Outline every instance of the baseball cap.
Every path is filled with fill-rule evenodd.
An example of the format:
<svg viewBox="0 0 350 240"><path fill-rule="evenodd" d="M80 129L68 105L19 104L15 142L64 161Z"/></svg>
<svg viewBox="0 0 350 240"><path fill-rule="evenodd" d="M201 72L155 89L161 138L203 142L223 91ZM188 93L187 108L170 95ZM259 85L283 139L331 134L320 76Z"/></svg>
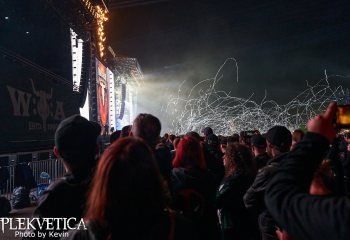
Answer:
<svg viewBox="0 0 350 240"><path fill-rule="evenodd" d="M205 127L202 131L202 133L206 136L211 135L209 134L213 134L213 132L212 128L208 127Z"/></svg>
<svg viewBox="0 0 350 240"><path fill-rule="evenodd" d="M284 147L291 146L292 140L292 135L291 133L286 127L282 126L275 126L270 129L267 132L264 136L268 142L269 141L272 145L274 145L278 147Z"/></svg>
<svg viewBox="0 0 350 240"><path fill-rule="evenodd" d="M98 123L90 121L81 116L77 114L69 117L63 120L58 126L55 133L55 144L59 151L69 156L76 155L75 153L82 151L81 150L87 151L91 150L87 148L95 147L96 142L97 138L100 134L101 130L101 127Z"/></svg>
<svg viewBox="0 0 350 240"><path fill-rule="evenodd" d="M266 143L266 139L261 135L253 135L251 139L251 144L256 147L261 148L265 148L267 144Z"/></svg>

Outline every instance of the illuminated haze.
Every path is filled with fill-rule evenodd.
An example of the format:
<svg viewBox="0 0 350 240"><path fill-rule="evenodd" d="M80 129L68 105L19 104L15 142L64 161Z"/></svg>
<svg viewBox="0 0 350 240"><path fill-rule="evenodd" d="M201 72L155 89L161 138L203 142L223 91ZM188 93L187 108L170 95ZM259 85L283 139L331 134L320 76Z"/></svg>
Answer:
<svg viewBox="0 0 350 240"><path fill-rule="evenodd" d="M283 104L290 100L306 87L306 82L315 83L324 77L324 69L329 74L349 75L350 49L350 30L349 1L327 1L323 0L295 1L236 1L184 0L172 1L131 8L111 10L110 23L108 27L108 36L112 46L118 53L137 58L145 75L145 84L139 92L138 112L149 112L159 117L162 121L164 130L169 123L161 111L167 101L170 93L175 94L180 84L185 80L188 88L200 81L214 76L222 63L229 57L237 58L239 68L239 81L237 84L235 67L229 64L224 70L224 76L218 87L238 97L247 98L254 92L253 100L262 100L266 90L269 98ZM349 86L349 79L337 79L335 85Z"/></svg>

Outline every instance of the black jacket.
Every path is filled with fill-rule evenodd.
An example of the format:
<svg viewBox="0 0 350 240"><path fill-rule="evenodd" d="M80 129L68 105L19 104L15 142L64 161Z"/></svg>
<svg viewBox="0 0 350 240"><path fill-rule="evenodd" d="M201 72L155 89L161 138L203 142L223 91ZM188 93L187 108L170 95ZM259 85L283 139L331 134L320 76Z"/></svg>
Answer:
<svg viewBox="0 0 350 240"><path fill-rule="evenodd" d="M160 171L164 179L169 182L170 178L170 174L172 167L172 158L170 152L170 150L163 144L159 144L155 150L153 151Z"/></svg>
<svg viewBox="0 0 350 240"><path fill-rule="evenodd" d="M39 200L39 203L37 207L34 212L34 217L40 217L38 218L48 217L59 218L57 217L66 218L74 217L80 219L83 213L88 190L90 182L90 176L78 177L69 174L62 178L52 183L44 192L44 193Z"/></svg>
<svg viewBox="0 0 350 240"><path fill-rule="evenodd" d="M194 189L198 191L203 195L210 201L214 201L215 198L216 188L213 174L208 171L209 170L196 169L174 168L171 172L171 180L173 192L175 194L180 191L184 189Z"/></svg>
<svg viewBox="0 0 350 240"><path fill-rule="evenodd" d="M146 232L140 232L140 226L134 225L131 221L130 224L132 227L131 232L125 232L125 229L118 229L118 225L112 228L107 226L103 226L96 222L87 222L87 230L73 230L68 233L68 238L61 238L67 240L106 240L110 239L110 232L114 231L116 236L112 239L148 240L166 240L170 239L177 240L194 240L198 239L197 233L192 224L187 220L178 214L172 213L171 216L164 214L164 216L160 216L158 220L153 222L149 222L150 225Z"/></svg>
<svg viewBox="0 0 350 240"><path fill-rule="evenodd" d="M271 180L266 189L265 200L267 208L277 222L287 231L289 235L298 240L307 239L313 239L317 240L328 239L350 239L350 201L349 197L340 197L312 196L308 194L314 171L320 163L329 147L329 143L323 136L313 133L308 133L302 141L296 145L295 149L286 156L281 163L279 169Z"/></svg>
<svg viewBox="0 0 350 240"><path fill-rule="evenodd" d="M265 167L270 158L268 154L266 152L262 154L255 157L254 157L253 161L254 161L258 170L259 170L264 167Z"/></svg>
<svg viewBox="0 0 350 240"><path fill-rule="evenodd" d="M222 158L223 154L217 149L213 149L208 147L208 145L204 144L203 146L203 150L207 167L210 172L212 173L215 178L215 181L217 185L217 187L219 186L224 176L225 170L223 163L223 159Z"/></svg>
<svg viewBox="0 0 350 240"><path fill-rule="evenodd" d="M270 215L267 210L264 202L264 198L266 187L270 180L272 176L278 167L280 162L286 154L281 154L271 159L267 162L266 166L259 170L257 175L251 187L247 191L243 198L245 206L251 213L256 215L258 219L260 231L263 239L277 239L277 236L275 232L275 223Z"/></svg>
<svg viewBox="0 0 350 240"><path fill-rule="evenodd" d="M177 211L182 212L186 212L186 205L193 205L192 200L184 204L183 191L188 190L193 190L199 193L204 200L205 201L199 205L203 206L199 208L204 211L198 216L185 216L190 218L194 223L198 229L199 235L201 239L216 240L218 237L217 218L214 204L216 191L216 185L215 178L212 173L207 170L200 169L196 169L174 168L171 173L171 184L173 196L173 206Z"/></svg>
<svg viewBox="0 0 350 240"><path fill-rule="evenodd" d="M33 214L33 218L77 218L76 224L80 221L82 217L84 212L87 195L91 179L91 175L89 173L85 173L80 176L78 174L72 175L73 174L68 174L62 178L57 180L51 184L44 192L44 193L39 200L39 203ZM46 239L58 239L58 237L49 237ZM32 238L28 237L22 239L41 239L39 238ZM46 225L43 225L43 232L47 228ZM33 230L36 236L37 236L36 230ZM49 236L48 231L45 236ZM35 228L39 228L36 225Z"/></svg>
<svg viewBox="0 0 350 240"><path fill-rule="evenodd" d="M216 206L218 210L218 217L219 217L222 234L222 239L251 239L248 237L252 235L252 219L249 213L245 207L243 201L243 196L246 191L253 181L255 177L251 174L245 173L240 173L240 172L228 177L225 177L217 192L216 197Z"/></svg>

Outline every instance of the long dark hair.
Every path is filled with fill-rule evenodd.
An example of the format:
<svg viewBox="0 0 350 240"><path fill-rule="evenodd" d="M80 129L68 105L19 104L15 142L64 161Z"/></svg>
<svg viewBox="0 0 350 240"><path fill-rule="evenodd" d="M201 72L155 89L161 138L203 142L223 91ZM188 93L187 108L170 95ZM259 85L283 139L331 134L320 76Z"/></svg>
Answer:
<svg viewBox="0 0 350 240"><path fill-rule="evenodd" d="M87 208L85 216L85 220L92 220L111 227L112 235L133 231L136 225L139 231L143 231L157 218L162 214L165 207L164 195L159 172L154 157L150 148L142 139L127 137L118 140L105 150L99 162L91 187L87 202Z"/></svg>
<svg viewBox="0 0 350 240"><path fill-rule="evenodd" d="M238 172L243 173L255 174L256 172L256 167L253 161L252 153L248 147L242 144L236 143L230 143L232 144L228 144L225 153L224 157L226 162L225 167L225 176L229 176L233 174Z"/></svg>

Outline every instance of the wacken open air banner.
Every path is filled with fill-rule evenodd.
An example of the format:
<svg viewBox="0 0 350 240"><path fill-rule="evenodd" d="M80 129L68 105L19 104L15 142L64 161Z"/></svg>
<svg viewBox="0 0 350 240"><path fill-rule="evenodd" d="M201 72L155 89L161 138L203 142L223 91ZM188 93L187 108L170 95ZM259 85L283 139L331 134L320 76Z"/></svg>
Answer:
<svg viewBox="0 0 350 240"><path fill-rule="evenodd" d="M51 75L43 70L29 63L19 61L15 61L9 57L4 57L0 59L0 109L0 153L16 152L21 151L30 151L40 149L51 148L53 144L54 133L60 121L69 116L79 112L79 107L72 90L72 86L66 79L57 79L57 75Z"/></svg>

